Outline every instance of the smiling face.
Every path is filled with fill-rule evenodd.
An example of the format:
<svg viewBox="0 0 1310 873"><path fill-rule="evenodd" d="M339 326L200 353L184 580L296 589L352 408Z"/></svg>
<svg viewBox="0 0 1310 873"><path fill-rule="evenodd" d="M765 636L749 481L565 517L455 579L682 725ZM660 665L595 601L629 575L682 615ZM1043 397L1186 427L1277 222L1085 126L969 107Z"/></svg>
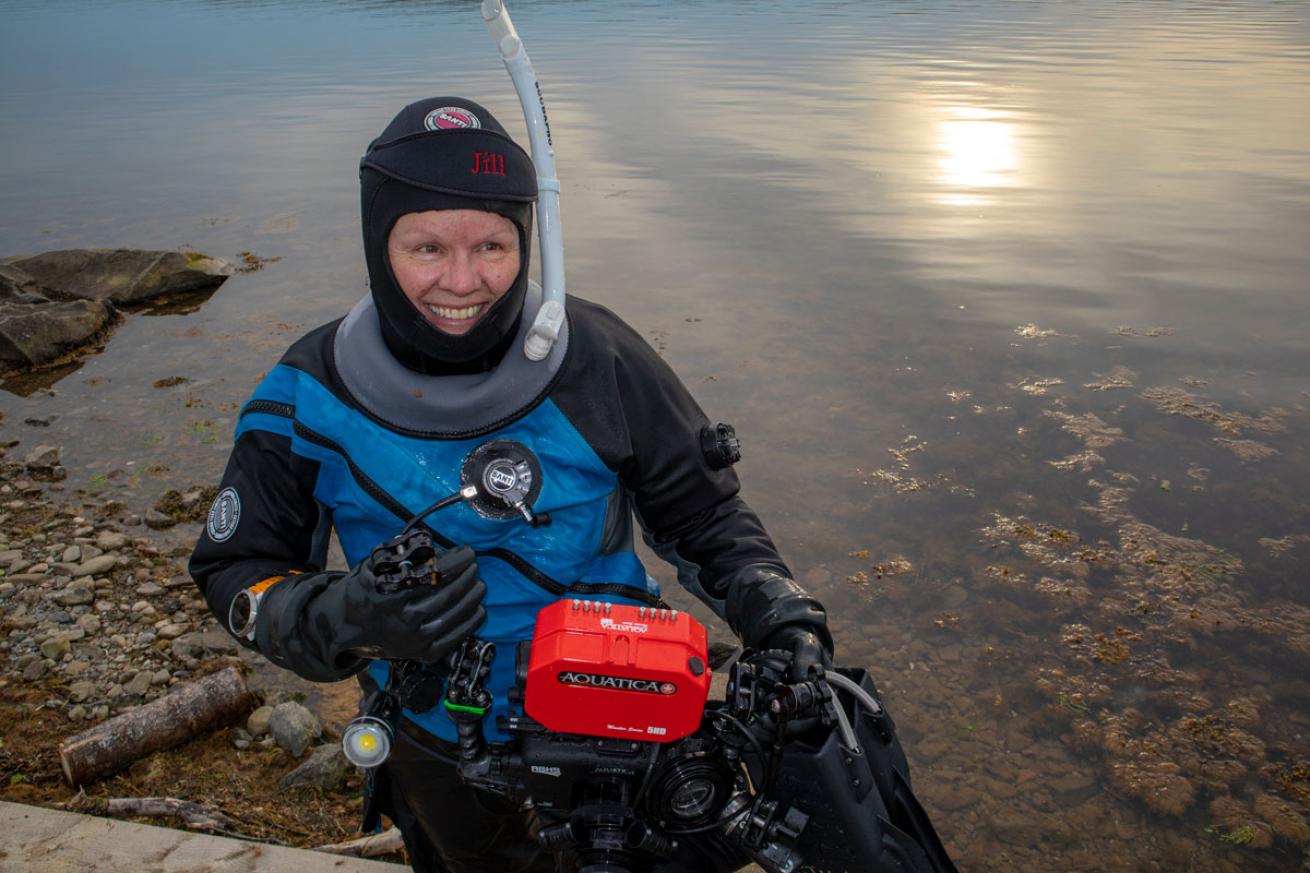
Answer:
<svg viewBox="0 0 1310 873"><path fill-rule="evenodd" d="M404 294L434 326L449 334L458 335L468 332L496 301L508 291L519 273L521 257L518 230L513 222L496 213L460 209L407 213L397 220L388 237L388 255L395 280Z"/></svg>

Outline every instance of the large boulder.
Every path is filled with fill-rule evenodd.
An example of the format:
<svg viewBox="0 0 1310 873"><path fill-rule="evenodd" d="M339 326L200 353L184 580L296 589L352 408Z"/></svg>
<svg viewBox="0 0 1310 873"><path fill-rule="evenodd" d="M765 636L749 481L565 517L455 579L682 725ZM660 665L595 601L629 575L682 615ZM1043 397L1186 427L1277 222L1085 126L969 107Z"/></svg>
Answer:
<svg viewBox="0 0 1310 873"><path fill-rule="evenodd" d="M35 367L49 363L94 340L110 322L113 312L104 302L93 300L69 300L71 301L31 303L0 302L0 370Z"/></svg>
<svg viewBox="0 0 1310 873"><path fill-rule="evenodd" d="M48 302L49 291L40 286L32 276L11 263L0 261L0 302L35 303Z"/></svg>
<svg viewBox="0 0 1310 873"><path fill-rule="evenodd" d="M10 260L8 264L27 274L38 284L50 289L60 296L86 300L108 301L127 306L144 303L158 297L200 292L215 288L233 273L233 267L225 261L191 252L93 249L46 252L35 256Z"/></svg>
<svg viewBox="0 0 1310 873"><path fill-rule="evenodd" d="M174 298L213 290L234 272L230 263L196 253L87 249L49 252L29 257L16 257L0 260L0 372L38 367L58 361L99 338L115 317L115 305L127 307L144 305L161 298Z"/></svg>

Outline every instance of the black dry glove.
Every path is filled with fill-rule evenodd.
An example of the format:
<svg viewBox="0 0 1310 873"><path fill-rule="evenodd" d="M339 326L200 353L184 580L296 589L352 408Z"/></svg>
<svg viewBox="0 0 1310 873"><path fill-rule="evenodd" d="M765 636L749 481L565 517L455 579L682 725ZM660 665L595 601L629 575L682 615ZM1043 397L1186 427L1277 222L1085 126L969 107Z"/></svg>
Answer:
<svg viewBox="0 0 1310 873"><path fill-rule="evenodd" d="M802 682L817 678L828 668L832 667L832 652L823 644L811 625L789 625L780 628L770 635L763 647L767 649L778 649L791 653L790 677L793 682Z"/></svg>
<svg viewBox="0 0 1310 873"><path fill-rule="evenodd" d="M741 569L729 580L725 608L726 619L748 648L781 649L792 653L791 679L797 682L809 680L811 668L831 666L833 650L832 637L826 626L826 614L822 605L796 582L770 566L756 565Z"/></svg>
<svg viewBox="0 0 1310 873"><path fill-rule="evenodd" d="M443 663L450 652L486 620L482 600L486 591L471 549L460 546L439 556L435 562L439 582L435 585L420 585L386 593L379 591L369 557L348 573L326 572L288 577L268 590L257 613L255 645L271 661L313 681L333 681L350 676L364 667L368 658L413 660L428 664Z"/></svg>

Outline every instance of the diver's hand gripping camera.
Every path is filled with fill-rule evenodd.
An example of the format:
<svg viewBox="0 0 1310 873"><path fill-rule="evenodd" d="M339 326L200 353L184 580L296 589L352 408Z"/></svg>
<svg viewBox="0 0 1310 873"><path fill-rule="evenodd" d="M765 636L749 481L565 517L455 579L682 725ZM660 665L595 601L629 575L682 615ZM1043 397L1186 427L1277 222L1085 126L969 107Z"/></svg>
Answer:
<svg viewBox="0 0 1310 873"><path fill-rule="evenodd" d="M907 763L872 682L862 670L831 670L806 682L790 682L787 652L748 652L731 664L724 701L708 702L711 677L705 626L677 611L570 598L541 609L532 641L519 644L511 713L496 725L513 739L503 743L487 743L482 726L493 700L485 685L496 652L493 643L469 637L438 670L407 662L393 663L387 687L375 694L365 715L350 724L342 738L349 758L360 767L374 767L387 757L396 721L404 710L425 711L440 703L458 727L458 772L465 783L544 813L540 841L551 852L573 854L579 870L641 871L686 850L727 872L753 860L770 873L792 873L800 867L837 871L954 871L931 824L910 790ZM440 584L430 565L439 552L419 529L379 548L374 569L391 584Z"/></svg>

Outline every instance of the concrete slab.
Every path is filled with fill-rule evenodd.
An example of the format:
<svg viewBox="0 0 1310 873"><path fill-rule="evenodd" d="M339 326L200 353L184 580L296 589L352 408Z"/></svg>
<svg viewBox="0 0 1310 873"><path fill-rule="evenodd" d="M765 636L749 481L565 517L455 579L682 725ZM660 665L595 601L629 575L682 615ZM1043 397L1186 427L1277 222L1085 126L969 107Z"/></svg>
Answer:
<svg viewBox="0 0 1310 873"><path fill-rule="evenodd" d="M410 869L405 866L282 847L0 801L0 873L198 873L397 873Z"/></svg>

